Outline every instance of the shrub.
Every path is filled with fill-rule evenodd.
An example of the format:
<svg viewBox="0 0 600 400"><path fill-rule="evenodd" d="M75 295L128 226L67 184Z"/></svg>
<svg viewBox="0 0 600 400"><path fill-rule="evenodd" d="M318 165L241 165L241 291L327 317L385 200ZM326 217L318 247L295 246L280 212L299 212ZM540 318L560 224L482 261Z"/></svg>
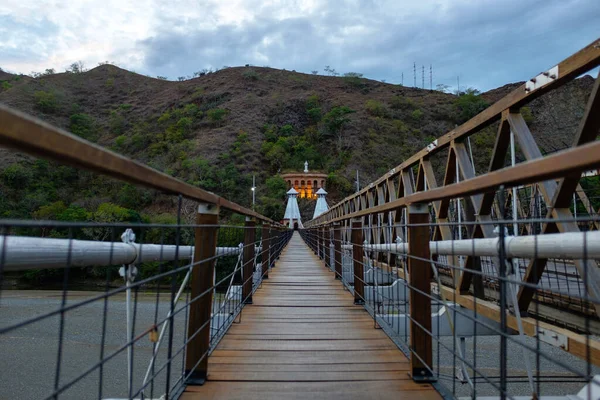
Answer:
<svg viewBox="0 0 600 400"><path fill-rule="evenodd" d="M292 125L288 124L285 125L279 128L279 135L287 137L295 135L294 134L294 128Z"/></svg>
<svg viewBox="0 0 600 400"><path fill-rule="evenodd" d="M61 221L86 221L88 217L88 212L83 208L79 206L72 204L56 217Z"/></svg>
<svg viewBox="0 0 600 400"><path fill-rule="evenodd" d="M186 136L191 132L191 128L193 124L193 120L189 117L183 117L178 120L175 126L177 130L181 132L184 135L182 136Z"/></svg>
<svg viewBox="0 0 600 400"><path fill-rule="evenodd" d="M78 61L76 62L71 64L66 70L66 72L75 73L82 73L86 71L84 62L82 61Z"/></svg>
<svg viewBox="0 0 600 400"><path fill-rule="evenodd" d="M319 95L314 94L310 96L309 96L306 101L306 107L307 111L309 109L315 108L320 106L320 100L318 96Z"/></svg>
<svg viewBox="0 0 600 400"><path fill-rule="evenodd" d="M520 112L525 122L530 123L534 121L534 117L530 108L528 107L522 107L520 110Z"/></svg>
<svg viewBox="0 0 600 400"><path fill-rule="evenodd" d="M355 112L355 111L346 106L339 106L331 109L328 113L324 115L323 120L324 124L327 129L326 133L336 139L336 144L338 152L341 152L343 145L343 129L346 124L350 121L348 115Z"/></svg>
<svg viewBox="0 0 600 400"><path fill-rule="evenodd" d="M196 104L191 103L186 105L185 105L183 109L183 113L188 117L194 118L199 117L203 114L202 113Z"/></svg>
<svg viewBox="0 0 600 400"><path fill-rule="evenodd" d="M2 82L1 86L2 90L7 90L11 88L13 86L7 81L2 81Z"/></svg>
<svg viewBox="0 0 600 400"><path fill-rule="evenodd" d="M365 104L365 107L368 113L373 116L380 117L386 117L388 113L386 108L385 105L378 101L374 100L367 100Z"/></svg>
<svg viewBox="0 0 600 400"><path fill-rule="evenodd" d="M127 208L132 209L136 209L142 208L146 206L151 203L152 199L151 192L145 189L139 188L133 185L129 184L124 184L119 191L117 195L117 199L119 204Z"/></svg>
<svg viewBox="0 0 600 400"><path fill-rule="evenodd" d="M272 198L281 199L285 198L287 190L287 183L281 176L278 175L267 178L266 182L267 190L267 196Z"/></svg>
<svg viewBox="0 0 600 400"><path fill-rule="evenodd" d="M60 215L67 209L63 201L58 201L47 205L41 206L38 210L33 213L33 218L40 220L58 220Z"/></svg>
<svg viewBox="0 0 600 400"><path fill-rule="evenodd" d="M223 120L227 114L227 110L219 108L215 108L217 109L211 109L207 111L207 115L210 121L216 124L220 124Z"/></svg>
<svg viewBox="0 0 600 400"><path fill-rule="evenodd" d="M457 123L464 123L478 114L488 107L489 103L482 98L481 97L476 89L469 88L455 100L455 104L458 109L458 114L456 118Z"/></svg>
<svg viewBox="0 0 600 400"><path fill-rule="evenodd" d="M139 132L134 134L130 137L130 145L133 151L134 150L140 150L146 147L150 144L150 137Z"/></svg>
<svg viewBox="0 0 600 400"><path fill-rule="evenodd" d="M415 109L411 114L411 118L417 121L421 120L423 113L420 109Z"/></svg>
<svg viewBox="0 0 600 400"><path fill-rule="evenodd" d="M34 93L36 105L42 112L47 113L55 113L58 109L58 103L55 96L53 92L38 91Z"/></svg>
<svg viewBox="0 0 600 400"><path fill-rule="evenodd" d="M92 117L87 114L82 113L79 113L71 115L70 120L69 130L74 134L83 138L87 140L91 140L95 138L95 123Z"/></svg>
<svg viewBox="0 0 600 400"><path fill-rule="evenodd" d="M342 78L347 85L353 88L361 89L365 87L366 85L364 81L363 80L363 74L354 72L348 72L350 73L345 73L343 77Z"/></svg>
<svg viewBox="0 0 600 400"><path fill-rule="evenodd" d="M24 187L28 185L30 181L33 176L33 173L30 168L26 168L26 167L20 164L12 164L4 169L2 172L2 179L4 183L8 186L13 188Z"/></svg>
<svg viewBox="0 0 600 400"><path fill-rule="evenodd" d="M392 109L399 110L410 110L416 108L416 106L412 100L408 98L397 95L390 100L390 106Z"/></svg>
<svg viewBox="0 0 600 400"><path fill-rule="evenodd" d="M115 138L115 146L119 148L124 148L126 144L127 140L127 138L125 135L121 135Z"/></svg>
<svg viewBox="0 0 600 400"><path fill-rule="evenodd" d="M254 69L250 68L251 69L246 69L243 73L243 77L248 80L254 81L258 80L260 76Z"/></svg>
<svg viewBox="0 0 600 400"><path fill-rule="evenodd" d="M94 222L105 223L134 222L141 222L141 217L137 212L117 205L112 203L101 203L95 212L89 213L88 217ZM89 237L95 240L105 240L110 237L113 231L113 227L91 227L83 229L84 233Z"/></svg>
<svg viewBox="0 0 600 400"><path fill-rule="evenodd" d="M401 120L393 120L392 123L394 127L398 132L403 134L408 132L408 128L405 123Z"/></svg>
<svg viewBox="0 0 600 400"><path fill-rule="evenodd" d="M307 113L312 123L318 123L322 118L322 111L320 107L315 107L307 110Z"/></svg>
<svg viewBox="0 0 600 400"><path fill-rule="evenodd" d="M120 112L116 110L111 110L109 116L109 128L112 134L121 134L125 130L126 122L124 116L120 114Z"/></svg>

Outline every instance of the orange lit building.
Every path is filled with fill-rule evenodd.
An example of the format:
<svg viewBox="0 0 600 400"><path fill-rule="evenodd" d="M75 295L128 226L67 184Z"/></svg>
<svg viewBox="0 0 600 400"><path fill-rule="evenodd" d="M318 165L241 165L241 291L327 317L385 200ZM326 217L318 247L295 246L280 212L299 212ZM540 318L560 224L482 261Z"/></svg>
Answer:
<svg viewBox="0 0 600 400"><path fill-rule="evenodd" d="M317 200L317 196L316 192L321 188L325 189L325 185L327 177L327 174L308 172L308 166L305 162L305 172L298 172L283 174L282 177L287 183L288 189L293 187L298 193L298 197Z"/></svg>

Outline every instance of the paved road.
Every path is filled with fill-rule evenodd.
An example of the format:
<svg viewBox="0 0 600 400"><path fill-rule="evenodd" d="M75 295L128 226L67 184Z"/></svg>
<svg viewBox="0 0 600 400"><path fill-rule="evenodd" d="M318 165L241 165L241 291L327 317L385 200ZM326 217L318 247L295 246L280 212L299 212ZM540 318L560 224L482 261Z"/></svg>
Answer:
<svg viewBox="0 0 600 400"><path fill-rule="evenodd" d="M58 349L59 315L0 335L0 400L38 399L47 397L53 391ZM100 361L104 302L99 301L66 313L60 380L62 386ZM61 304L61 293L57 291L2 291L0 301L0 327L12 325L24 320L56 310ZM109 301L104 351L106 356L116 351L126 340L125 295L117 295ZM127 363L126 353L122 352L104 365L102 376L102 398L116 397L127 398ZM100 369L93 372L65 392L60 399L98 399ZM153 325L156 299L154 294L139 294L136 321L136 336ZM134 387L140 388L152 351L152 344L146 336L134 347ZM184 313L180 313L175 319L174 349L180 349L183 341ZM158 312L159 318L165 318L168 312L168 301L170 294L163 293L159 303ZM99 292L70 292L69 303L95 296ZM156 397L164 392L166 373L162 372L157 379ZM180 354L174 361L175 369L172 373L172 381L181 375L182 358ZM166 359L166 346L162 346L157 365L163 365Z"/></svg>

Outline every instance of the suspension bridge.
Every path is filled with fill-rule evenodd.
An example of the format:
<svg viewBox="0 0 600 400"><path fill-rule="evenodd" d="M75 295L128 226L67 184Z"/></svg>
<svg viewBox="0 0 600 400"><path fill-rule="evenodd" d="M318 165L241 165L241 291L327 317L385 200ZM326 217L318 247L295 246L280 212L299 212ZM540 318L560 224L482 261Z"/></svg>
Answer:
<svg viewBox="0 0 600 400"><path fill-rule="evenodd" d="M569 148L544 156L520 111L524 105L557 89L600 65L599 39L519 87L470 120L443 135L369 185L293 230L256 212L115 153L17 111L0 105L0 145L175 196L177 224L136 224L22 220L0 220L0 276L32 269L59 269L63 284L53 292L28 294L0 291L0 398L130 399L373 398L600 399L600 270L599 216L582 184L584 179L597 179L600 166L600 78L596 79ZM476 173L468 141L490 126L497 131L488 171ZM91 266L106 266L106 282L99 292L78 293L69 284L74 270ZM105 241L82 240L76 232L101 227L109 232ZM225 212L246 216L245 225L235 227L221 222ZM160 242L143 242L147 229L160 231ZM41 230L52 227L63 237L42 238ZM190 202L194 204L192 216L183 213ZM141 274L150 263L156 267L151 274ZM114 287L115 275L122 283Z"/></svg>

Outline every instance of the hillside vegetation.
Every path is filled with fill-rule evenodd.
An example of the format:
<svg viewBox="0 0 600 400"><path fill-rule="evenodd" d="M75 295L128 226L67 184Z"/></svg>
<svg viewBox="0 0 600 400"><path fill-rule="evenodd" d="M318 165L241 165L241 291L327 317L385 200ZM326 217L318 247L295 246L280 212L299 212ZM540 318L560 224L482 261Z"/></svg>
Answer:
<svg viewBox="0 0 600 400"><path fill-rule="evenodd" d="M192 184L250 207L252 174L257 174L257 210L275 219L283 217L285 184L278 174L290 170L301 170L306 159L311 169L328 173L328 202L332 204L354 191L353 177L359 169L363 185L371 181L435 139L484 109L518 85L513 84L482 94L472 90L456 95L389 84L362 78L358 73L340 77L311 75L269 68L247 67L228 68L192 79L175 82L147 77L109 65L103 65L86 72L49 73L31 77L0 72L0 102L30 114ZM173 222L176 199L69 167L0 149L0 218L50 219L84 221L130 221ZM532 103L523 112L544 151L549 152L569 146L593 83L591 77L584 77ZM478 171L484 171L494 143L494 126L474 137L472 145ZM107 232L80 232L81 237L106 238ZM304 207L308 216L313 216L311 207ZM55 231L43 235L59 235Z"/></svg>

